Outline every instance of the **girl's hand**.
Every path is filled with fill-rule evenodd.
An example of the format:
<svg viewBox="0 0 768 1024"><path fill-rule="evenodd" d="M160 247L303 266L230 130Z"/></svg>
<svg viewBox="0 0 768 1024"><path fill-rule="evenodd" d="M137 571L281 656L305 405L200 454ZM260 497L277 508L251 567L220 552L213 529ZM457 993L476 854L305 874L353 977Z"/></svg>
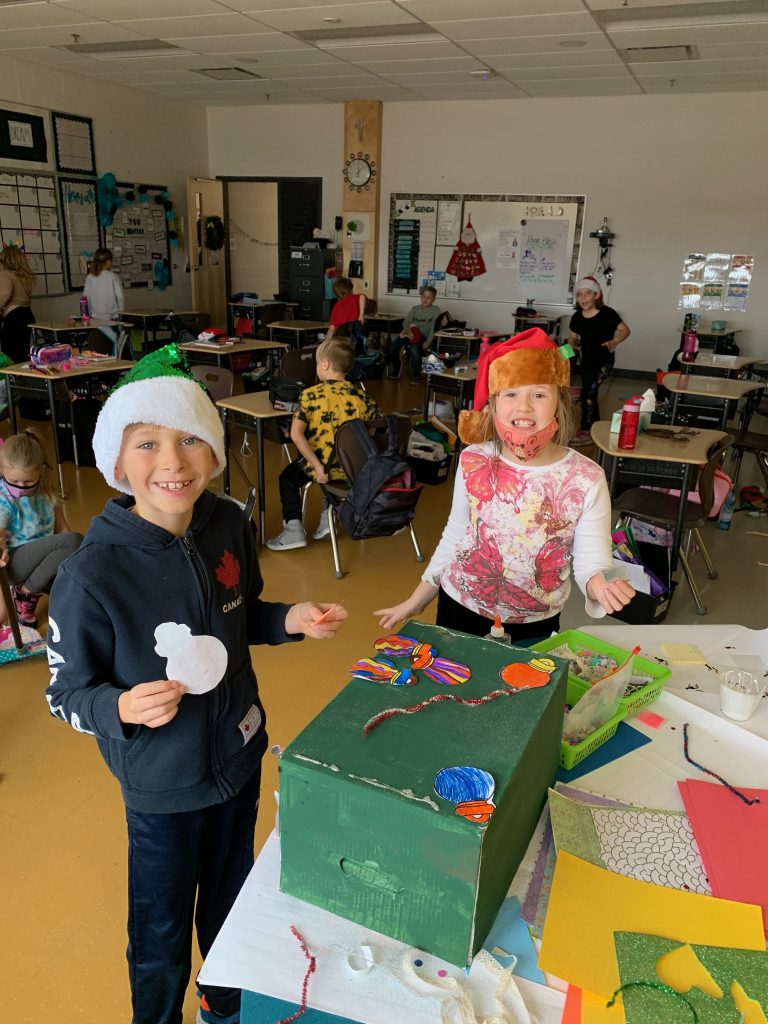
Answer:
<svg viewBox="0 0 768 1024"><path fill-rule="evenodd" d="M635 590L627 581L620 579L612 579L607 582L601 572L588 581L586 589L589 597L599 603L608 614L618 611L623 607L628 604L635 595Z"/></svg>
<svg viewBox="0 0 768 1024"><path fill-rule="evenodd" d="M285 626L286 632L290 634L302 633L307 636L317 639L329 639L335 636L348 616L348 611L339 603L324 603L302 602L291 607L286 615Z"/></svg>
<svg viewBox="0 0 768 1024"><path fill-rule="evenodd" d="M120 721L126 724L145 725L150 728L156 728L167 724L176 716L181 698L187 692L185 686L176 680L163 679L139 684L120 694L118 701L118 714Z"/></svg>
<svg viewBox="0 0 768 1024"><path fill-rule="evenodd" d="M419 613L422 609L411 598L393 607L381 609L373 612L382 627L389 630L395 628L398 624Z"/></svg>

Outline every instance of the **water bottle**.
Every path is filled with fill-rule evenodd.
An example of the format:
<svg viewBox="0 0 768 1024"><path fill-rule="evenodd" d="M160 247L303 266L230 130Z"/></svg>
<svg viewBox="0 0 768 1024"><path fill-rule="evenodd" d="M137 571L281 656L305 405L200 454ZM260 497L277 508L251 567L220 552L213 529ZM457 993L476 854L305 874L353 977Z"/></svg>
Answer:
<svg viewBox="0 0 768 1024"><path fill-rule="evenodd" d="M491 627L489 633L484 636L484 639L491 640L507 645L511 645L511 638L505 631L499 615L496 615L494 624Z"/></svg>
<svg viewBox="0 0 768 1024"><path fill-rule="evenodd" d="M698 351L699 345L697 332L692 328L690 328L684 332L683 340L682 363L691 363L695 361Z"/></svg>
<svg viewBox="0 0 768 1024"><path fill-rule="evenodd" d="M735 488L731 487L721 508L717 524L718 528L724 530L730 529L734 513L735 499Z"/></svg>
<svg viewBox="0 0 768 1024"><path fill-rule="evenodd" d="M630 450L635 448L639 425L640 413L640 401L634 398L625 402L623 407L620 428L618 443L618 448L626 450Z"/></svg>
<svg viewBox="0 0 768 1024"><path fill-rule="evenodd" d="M84 323L88 323L90 319L89 301L85 295L81 295L79 300L80 312L80 316Z"/></svg>

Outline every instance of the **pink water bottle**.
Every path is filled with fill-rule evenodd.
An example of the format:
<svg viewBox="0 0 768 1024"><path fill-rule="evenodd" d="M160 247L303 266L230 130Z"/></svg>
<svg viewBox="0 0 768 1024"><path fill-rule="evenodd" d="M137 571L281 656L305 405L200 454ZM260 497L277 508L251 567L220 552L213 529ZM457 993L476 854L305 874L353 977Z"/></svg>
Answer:
<svg viewBox="0 0 768 1024"><path fill-rule="evenodd" d="M90 319L89 301L85 295L81 295L79 302L81 317L84 323L88 323Z"/></svg>
<svg viewBox="0 0 768 1024"><path fill-rule="evenodd" d="M640 411L640 401L634 398L625 402L623 407L620 428L618 443L618 448L626 450L630 450L636 448L636 442L639 425Z"/></svg>
<svg viewBox="0 0 768 1024"><path fill-rule="evenodd" d="M484 334L481 338L481 342L479 351L479 355L481 358L486 351L487 351L490 346L490 341L488 335Z"/></svg>
<svg viewBox="0 0 768 1024"><path fill-rule="evenodd" d="M691 363L695 361L699 349L698 335L694 329L690 328L684 332L683 341L682 362L687 363Z"/></svg>

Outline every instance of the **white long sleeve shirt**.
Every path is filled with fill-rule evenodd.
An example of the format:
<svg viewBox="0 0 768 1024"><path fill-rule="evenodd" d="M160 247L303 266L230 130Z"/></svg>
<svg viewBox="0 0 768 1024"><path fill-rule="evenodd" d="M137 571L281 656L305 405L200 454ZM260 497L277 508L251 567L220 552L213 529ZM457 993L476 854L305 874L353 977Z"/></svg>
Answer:
<svg viewBox="0 0 768 1024"><path fill-rule="evenodd" d="M518 623L542 620L560 613L569 595L571 564L578 587L586 594L586 584L592 576L611 567L611 503L603 469L580 453L568 448L557 462L543 467L522 465L495 455L491 441L463 449L456 477L451 513L439 544L422 578L442 590L463 606L492 620L498 613L504 622ZM591 617L600 618L607 614L599 603L586 598L586 610Z"/></svg>
<svg viewBox="0 0 768 1024"><path fill-rule="evenodd" d="M122 285L117 274L110 270L105 269L97 276L90 274L86 277L83 293L87 298L89 303L90 316L94 319L101 320L111 320L124 309L124 294Z"/></svg>

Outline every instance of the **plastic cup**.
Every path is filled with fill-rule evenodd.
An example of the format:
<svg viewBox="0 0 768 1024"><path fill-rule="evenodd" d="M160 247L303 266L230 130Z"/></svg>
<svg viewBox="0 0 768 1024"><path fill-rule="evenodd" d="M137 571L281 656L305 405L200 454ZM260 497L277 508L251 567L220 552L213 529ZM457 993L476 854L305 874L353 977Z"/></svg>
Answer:
<svg viewBox="0 0 768 1024"><path fill-rule="evenodd" d="M735 721L745 721L749 719L757 707L761 699L757 679L751 672L729 670L721 673L720 694L721 711L727 717Z"/></svg>

